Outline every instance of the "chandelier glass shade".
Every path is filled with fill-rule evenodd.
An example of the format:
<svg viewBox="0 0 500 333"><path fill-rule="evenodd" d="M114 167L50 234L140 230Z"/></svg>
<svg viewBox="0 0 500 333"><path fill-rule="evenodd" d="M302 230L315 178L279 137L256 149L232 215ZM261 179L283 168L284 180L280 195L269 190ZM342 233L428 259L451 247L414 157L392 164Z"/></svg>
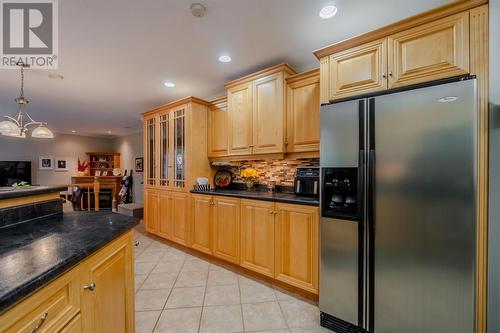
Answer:
<svg viewBox="0 0 500 333"><path fill-rule="evenodd" d="M24 96L24 68L28 68L29 66L22 63L18 63L21 69L21 84L20 97L16 98L15 100L18 106L18 110L15 116L4 116L4 120L0 122L0 134L7 136L21 138L26 138L26 134L30 127L36 126L31 133L31 136L35 138L53 138L54 136L51 130L47 127L47 123L36 121L26 112L27 105L29 102Z"/></svg>

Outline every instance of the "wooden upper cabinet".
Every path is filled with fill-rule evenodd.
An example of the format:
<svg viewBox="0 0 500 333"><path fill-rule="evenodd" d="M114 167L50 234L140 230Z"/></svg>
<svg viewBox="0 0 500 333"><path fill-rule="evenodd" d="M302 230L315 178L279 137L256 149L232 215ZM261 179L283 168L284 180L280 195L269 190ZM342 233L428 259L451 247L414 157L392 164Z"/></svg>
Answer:
<svg viewBox="0 0 500 333"><path fill-rule="evenodd" d="M201 195L192 194L192 219L191 236L192 238L191 243L191 247L197 250L208 254L212 254L212 219L211 221L212 213L213 196Z"/></svg>
<svg viewBox="0 0 500 333"><path fill-rule="evenodd" d="M226 156L228 153L228 121L227 98L225 97L213 102L211 106L209 106L208 113L208 157Z"/></svg>
<svg viewBox="0 0 500 333"><path fill-rule="evenodd" d="M276 279L303 289L313 293L318 293L318 222L318 207L276 203L276 209L277 213L276 217L275 254L275 277Z"/></svg>
<svg viewBox="0 0 500 333"><path fill-rule="evenodd" d="M233 263L239 264L240 258L240 200L238 199L215 197L214 200L212 220L213 224L213 243L214 241L213 252L215 256Z"/></svg>
<svg viewBox="0 0 500 333"><path fill-rule="evenodd" d="M241 200L241 266L270 277L274 277L274 236L275 206L273 202L250 200Z"/></svg>
<svg viewBox="0 0 500 333"><path fill-rule="evenodd" d="M252 124L253 120L252 111L252 82L249 82L233 87L228 90L228 118L229 122L228 131L228 151L230 155L242 155L251 154L253 141L252 140Z"/></svg>
<svg viewBox="0 0 500 333"><path fill-rule="evenodd" d="M85 261L81 265L82 301L82 316L83 332L101 333L118 332L131 333L135 331L134 318L134 290L132 240L132 233L128 233Z"/></svg>
<svg viewBox="0 0 500 333"><path fill-rule="evenodd" d="M276 153L284 152L284 80L283 73L280 72L255 80L253 84L253 154Z"/></svg>
<svg viewBox="0 0 500 333"><path fill-rule="evenodd" d="M329 66L330 66L329 62L330 56L326 56L320 59L320 99L320 104L328 104L330 100L330 73Z"/></svg>
<svg viewBox="0 0 500 333"><path fill-rule="evenodd" d="M387 60L386 55L387 43L387 39L385 38L372 42L344 51L336 53L330 56L329 63L330 79L329 77L330 100L338 99L387 89Z"/></svg>
<svg viewBox="0 0 500 333"><path fill-rule="evenodd" d="M389 87L393 88L406 85L415 84L450 77L469 74L469 12L463 12L392 35L388 39L389 75Z"/></svg>
<svg viewBox="0 0 500 333"><path fill-rule="evenodd" d="M287 133L286 152L302 152L319 151L320 133L320 82L319 69L310 71L292 76L286 79L287 85Z"/></svg>

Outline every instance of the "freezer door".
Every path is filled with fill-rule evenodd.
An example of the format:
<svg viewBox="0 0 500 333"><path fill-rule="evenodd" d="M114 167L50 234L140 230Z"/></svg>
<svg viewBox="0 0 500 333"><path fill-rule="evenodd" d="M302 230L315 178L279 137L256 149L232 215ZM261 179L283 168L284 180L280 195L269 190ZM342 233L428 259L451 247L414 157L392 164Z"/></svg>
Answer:
<svg viewBox="0 0 500 333"><path fill-rule="evenodd" d="M323 167L358 167L358 155L360 147L359 142L359 109L364 100L350 101L322 106L320 115L321 121L320 158L320 165Z"/></svg>
<svg viewBox="0 0 500 333"><path fill-rule="evenodd" d="M358 283L359 279L359 267L358 254L359 256L358 228L359 224L355 221L326 218L321 218L321 268L319 305L321 311L354 325L358 325L359 297Z"/></svg>
<svg viewBox="0 0 500 333"><path fill-rule="evenodd" d="M477 101L475 80L468 80L377 97L375 101L375 109L370 110L370 130L374 131L374 171L374 225L375 230L374 293L374 333L420 333L424 332L445 333L472 333L474 328L475 202L475 118Z"/></svg>

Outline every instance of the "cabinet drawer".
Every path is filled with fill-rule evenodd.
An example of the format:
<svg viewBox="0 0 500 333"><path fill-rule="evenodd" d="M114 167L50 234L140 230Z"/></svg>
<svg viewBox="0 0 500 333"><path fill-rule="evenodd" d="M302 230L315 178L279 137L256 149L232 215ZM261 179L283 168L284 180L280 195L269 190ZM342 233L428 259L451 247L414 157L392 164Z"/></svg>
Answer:
<svg viewBox="0 0 500 333"><path fill-rule="evenodd" d="M60 332L61 333L80 333L82 332L82 328L81 315L76 316L78 317L73 318L70 323L65 326Z"/></svg>
<svg viewBox="0 0 500 333"><path fill-rule="evenodd" d="M80 309L79 278L79 269L75 268L25 300L0 317L0 332L5 333L28 333L35 332L39 333L48 332L59 332L79 313ZM38 331L35 327L39 327Z"/></svg>

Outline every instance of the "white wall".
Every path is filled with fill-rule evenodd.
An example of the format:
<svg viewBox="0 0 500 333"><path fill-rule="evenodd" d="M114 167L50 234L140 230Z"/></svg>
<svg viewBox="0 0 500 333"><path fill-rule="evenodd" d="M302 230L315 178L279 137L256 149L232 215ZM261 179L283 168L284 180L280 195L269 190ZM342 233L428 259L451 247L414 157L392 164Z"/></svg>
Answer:
<svg viewBox="0 0 500 333"><path fill-rule="evenodd" d="M133 175L133 200L137 203L143 203L143 173L139 173L135 172L135 158L143 157L143 134L140 132L117 138L113 140L113 151L120 152L121 156L121 168L123 171L128 170L129 175L130 170L134 170Z"/></svg>
<svg viewBox="0 0 500 333"><path fill-rule="evenodd" d="M77 161L79 157L81 161L86 159L86 152L93 151L114 151L113 140L104 138L96 138L73 135L56 134L54 139L34 139L30 137L25 139L13 138L4 136L0 136L0 160L4 161L13 160L32 161L32 183L43 185L58 185L69 184L71 181L71 176L77 175ZM67 158L68 162L68 172L57 172L53 170L39 170L38 162L39 156L51 156L55 158Z"/></svg>

